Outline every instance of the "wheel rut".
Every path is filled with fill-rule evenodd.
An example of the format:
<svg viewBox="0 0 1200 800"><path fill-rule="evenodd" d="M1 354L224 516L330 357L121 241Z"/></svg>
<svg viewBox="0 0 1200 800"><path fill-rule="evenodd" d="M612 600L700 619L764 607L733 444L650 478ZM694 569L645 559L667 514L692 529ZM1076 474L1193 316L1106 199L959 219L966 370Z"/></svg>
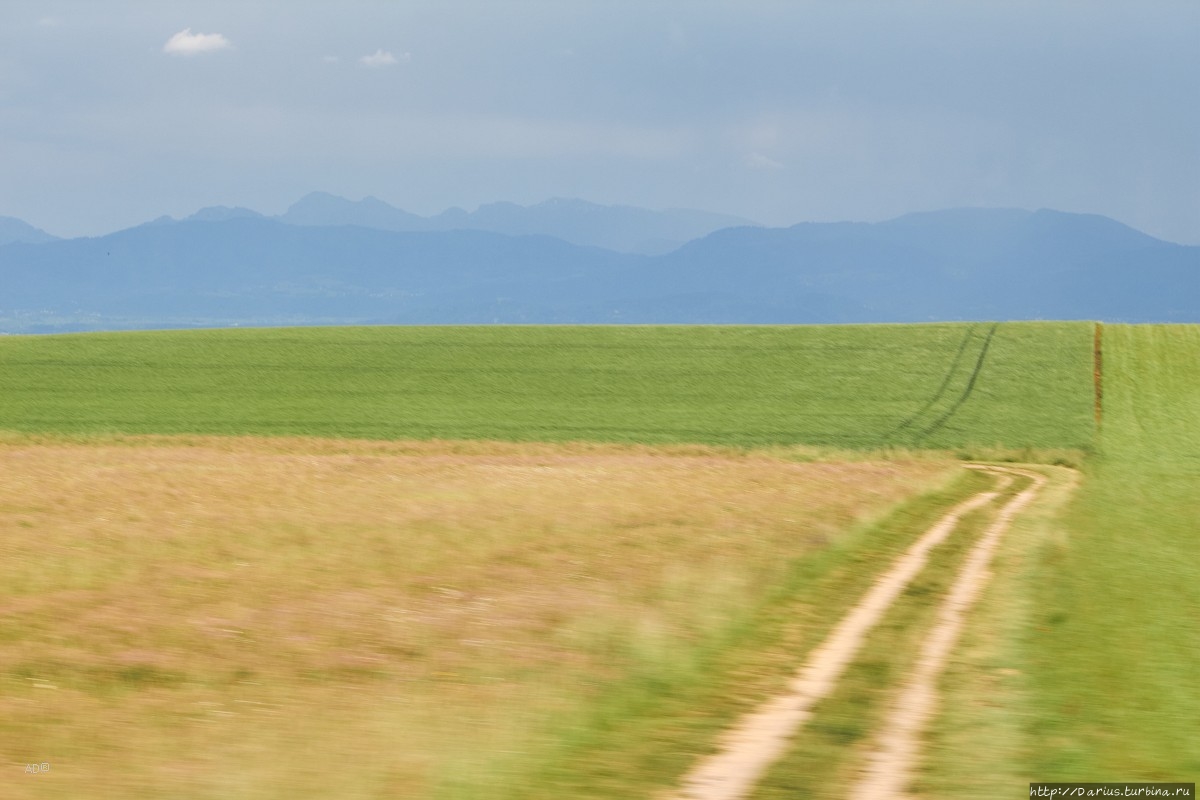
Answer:
<svg viewBox="0 0 1200 800"><path fill-rule="evenodd" d="M860 649L870 631L927 562L929 551L947 538L962 517L993 502L1011 483L1016 475L1034 475L1006 468L974 467L995 473L998 485L961 502L949 510L880 575L870 589L839 622L796 672L785 693L770 699L742 718L720 738L716 752L698 763L673 793L663 796L669 800L739 800L748 796L765 772L786 750L790 740L808 721L815 705L832 691L840 677ZM972 550L964 571L981 558L984 570L994 544L1010 520L1032 497L1028 489L1009 502ZM881 758L876 761L885 770L901 762L895 758L886 762ZM975 556L986 539L992 541L983 557ZM947 650L956 637L956 632L941 646ZM1041 483L1034 483L1034 494ZM981 575L973 583L977 588Z"/></svg>
<svg viewBox="0 0 1200 800"><path fill-rule="evenodd" d="M918 446L944 427L970 398L985 364L986 359L1000 324L992 323L982 335L978 345L974 345L980 326L973 325L968 328L938 388L923 405L883 438L884 444ZM961 387L956 394L952 387L964 367L968 370ZM975 346L979 347L972 365L970 352Z"/></svg>
<svg viewBox="0 0 1200 800"><path fill-rule="evenodd" d="M925 637L913 671L894 699L868 758L865 773L849 795L854 800L899 800L908 796L907 789L920 754L920 737L925 725L936 709L938 680L964 626L966 615L987 579L990 561L998 543L1014 517L1032 501L1046 481L1045 477L1034 472L1010 468L978 467L993 472L1030 478L1031 484L1007 502L973 547L950 589L940 605L934 625Z"/></svg>

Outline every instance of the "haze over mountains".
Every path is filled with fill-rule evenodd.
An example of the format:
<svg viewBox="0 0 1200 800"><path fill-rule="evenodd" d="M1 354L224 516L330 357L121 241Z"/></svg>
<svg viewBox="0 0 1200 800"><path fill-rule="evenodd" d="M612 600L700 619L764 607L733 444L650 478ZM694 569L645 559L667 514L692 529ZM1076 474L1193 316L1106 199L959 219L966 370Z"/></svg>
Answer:
<svg viewBox="0 0 1200 800"><path fill-rule="evenodd" d="M653 211L558 199L525 208L505 202L421 218L371 197L357 202L316 192L275 218L242 208L212 207L179 221L166 218L101 237L59 240L18 220L0 218L0 331L23 332L240 325L537 323L828 323L995 319L1093 319L1140 322L1200 322L1200 248L1163 242L1107 218L1042 210L964 209L912 214L881 223L804 223L786 228L761 228L745 220L697 211Z"/></svg>
<svg viewBox="0 0 1200 800"><path fill-rule="evenodd" d="M721 228L756 224L744 218L686 209L650 210L627 206L603 206L576 199L556 198L528 207L506 202L487 204L470 213L458 208L449 209L433 217L425 218L395 208L371 196L357 202L319 192L307 195L276 219L285 223L312 226L350 225L395 231L431 231L478 230L510 235L539 235L552 236L575 244L596 246L623 252L658 254L668 252L689 241Z"/></svg>
<svg viewBox="0 0 1200 800"><path fill-rule="evenodd" d="M12 217L0 217L0 245L17 242L34 243L41 243L55 240L58 238L23 221Z"/></svg>

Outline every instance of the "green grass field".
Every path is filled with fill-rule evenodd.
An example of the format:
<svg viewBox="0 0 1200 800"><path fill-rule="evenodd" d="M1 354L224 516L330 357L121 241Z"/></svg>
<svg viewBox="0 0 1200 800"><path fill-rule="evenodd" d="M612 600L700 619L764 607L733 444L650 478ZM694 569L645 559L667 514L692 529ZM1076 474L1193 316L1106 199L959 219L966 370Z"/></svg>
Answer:
<svg viewBox="0 0 1200 800"><path fill-rule="evenodd" d="M1061 482L1047 505L1016 526L997 562L996 575L945 686L945 711L932 739L922 785L933 798L991 798L1024 781L1193 781L1200 772L1200 742L1194 734L1200 697L1200 542L1200 326L1105 326L1103 340L1104 415L1095 454L1088 458L1073 493Z"/></svg>
<svg viewBox="0 0 1200 800"><path fill-rule="evenodd" d="M1042 547L1034 593L1038 613L1028 646L1032 689L1040 720L1031 730L1035 772L1052 777L1084 775L1135 780L1194 780L1200 772L1200 738L1194 734L1200 714L1200 536L1200 326L1104 326L1105 412L1098 457L1089 463L1079 495L1065 519L1067 535Z"/></svg>
<svg viewBox="0 0 1200 800"><path fill-rule="evenodd" d="M593 626L582 594L578 617L547 615L547 628L522 628L522 647L550 647L590 689L580 694L557 685L525 706L531 727L511 728L497 716L492 740L439 729L442 741L471 743L402 766L413 774L452 775L416 797L630 797L666 788L723 725L777 687L880 567L947 505L981 481L944 482L953 455L1078 462L1081 471L1047 467L1051 486L1004 540L987 587L948 673L917 785L933 798L1016 796L1035 780L1195 780L1200 748L1191 732L1200 711L1200 577L1196 525L1200 517L1200 326L1104 326L1103 417L1096 425L1092 323L1008 323L821 327L401 328L238 330L0 338L0 438L14 447L145 448L120 437L139 434L233 435L714 445L734 448L704 452L723 459L760 447L788 459L817 457L788 447L811 444L844 461L934 450L907 462L922 495L874 503L869 514L819 520L787 562L771 567L769 542L812 501L794 497L794 515L771 498L765 471L738 483L707 471L708 490L675 472L657 493L636 481L619 484L646 509L642 523L577 501L599 478L574 483L548 467L592 451L545 452L499 478L481 471L472 502L513 498L512 520L491 520L516 538L486 537L458 484L422 488L415 517L329 521L348 555L313 560L311 577L289 576L289 543L321 534L252 505L245 531L268 527L270 536L247 544L210 519L207 544L142 546L89 520L86 543L131 587L137 613L152 615L154 575L171 576L171 552L186 554L188 586L200 587L211 573L236 599L238 562L271 564L269 591L313 615L344 576L360 591L396 591L379 582L379 550L407 575L402 606L471 576L483 596L496 560L527 587L538 570L606 576L614 637ZM90 603L70 519L59 526L51 558L33 558L41 524L27 465L11 458L11 497L0 506L0 532L20 556L7 566L8 612L48 592L39 634L11 626L0 645L27 659L0 681L9 697L0 737L27 742L40 725L33 701L50 696L35 659L65 658L50 621ZM834 787L845 785L887 689L908 668L907 653L947 580L929 572L891 613L796 747L760 789L760 797L791 796L824 772ZM351 488L387 444L319 444L291 445L312 487L292 497L286 466L275 465L279 496L329 509L388 507L385 501L320 496L328 480ZM114 599L110 637L79 638L98 675L121 675L145 649L123 624ZM387 718L348 699L366 685L361 675L319 688L355 715L348 733L414 739L403 717ZM172 686L138 684L120 689L153 709L131 745L166 733L186 742L193 720L171 717ZM80 520L116 518L154 531L157 517L136 506L142 480L127 482L128 508L77 481ZM422 542L475 542L461 563L416 561L370 532L391 525ZM365 798L396 791L396 778L340 780L328 758L308 786ZM273 797L262 770L207 783L191 796ZM151 776L134 768L129 785L170 786L172 775L198 776L223 753L206 735L203 764L183 759ZM211 647L205 669L252 661L272 633L264 621L255 639ZM190 702L249 702L244 686L207 679L185 685ZM681 546L681 530L710 530L721 531L701 560L653 560ZM183 520L200 513L181 477L147 507L179 502ZM353 657L357 640L326 619L313 628ZM172 658L194 645L181 640L146 663L187 674ZM423 444L454 460L499 445ZM222 620L235 612L187 611L187 603L226 602L197 594L173 598L186 613ZM71 705L58 696L52 733L66 737ZM729 575L768 575L752 591L715 580ZM968 541L960 536L933 563L952 567ZM92 469L96 485L122 474L118 452L112 465ZM716 592L702 612L684 608L700 586ZM190 463L198 480L221 482L222 469ZM607 571L627 556L649 565L646 572ZM296 689L286 677L269 700L278 709ZM429 704L467 702L444 685ZM740 517L746 497L775 515ZM294 665L266 660L263 672L291 676ZM574 518L609 514L598 527L575 529ZM548 502L555 511L552 525L527 516ZM506 762L505 741L519 739L526 750ZM336 601L364 609L375 601L347 594ZM333 753L352 753L351 740L330 737ZM588 549L611 536L629 550ZM264 722L259 730L286 742L288 734ZM655 497L673 497L678 510L660 509ZM487 669L521 670L522 658ZM266 600L245 600L245 618ZM288 656L302 666L320 652ZM339 724L336 708L317 727Z"/></svg>
<svg viewBox="0 0 1200 800"><path fill-rule="evenodd" d="M1015 448L1088 448L1093 440L1090 323L1019 323L818 327L540 327L277 329L97 334L0 338L0 430L71 433L181 433L303 435L385 439L430 438L529 441L693 442L745 446L802 443L846 448L1000 446Z"/></svg>

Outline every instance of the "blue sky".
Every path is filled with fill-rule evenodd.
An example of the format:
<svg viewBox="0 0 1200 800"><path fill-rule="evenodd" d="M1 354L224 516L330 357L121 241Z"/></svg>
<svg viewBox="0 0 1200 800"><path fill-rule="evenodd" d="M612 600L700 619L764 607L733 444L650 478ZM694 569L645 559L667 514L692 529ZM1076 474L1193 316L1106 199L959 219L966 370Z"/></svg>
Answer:
<svg viewBox="0 0 1200 800"><path fill-rule="evenodd" d="M742 215L771 225L847 219L873 221L912 211L962 206L1044 208L1105 214L1169 240L1200 244L1200 4L1193 0L1128 2L833 0L819 2L562 0L551 2L222 2L191 0L6 1L0 5L0 215L16 216L59 235L93 235L218 203L278 213L308 191L321 190L357 199L368 194L422 215L504 199L529 204L558 195L656 208L691 207Z"/></svg>

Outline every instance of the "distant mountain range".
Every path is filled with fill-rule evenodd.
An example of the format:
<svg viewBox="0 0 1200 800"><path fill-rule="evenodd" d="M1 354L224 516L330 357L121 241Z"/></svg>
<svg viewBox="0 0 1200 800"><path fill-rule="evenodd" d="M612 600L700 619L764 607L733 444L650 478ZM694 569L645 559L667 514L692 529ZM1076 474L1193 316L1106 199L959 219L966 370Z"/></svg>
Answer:
<svg viewBox="0 0 1200 800"><path fill-rule="evenodd" d="M654 211L628 206L604 206L576 199L556 198L531 206L502 202L483 205L473 213L454 207L428 219L399 209L373 197L353 201L322 192L315 192L304 197L275 219L288 224L324 227L346 225L400 232L478 230L513 236L528 235L552 236L577 245L602 247L620 252L654 254L669 252L687 242L721 228L756 224L744 218L686 209ZM186 219L193 221L221 221L234 218L266 218L250 209L218 206L203 209Z"/></svg>
<svg viewBox="0 0 1200 800"><path fill-rule="evenodd" d="M732 218L690 211L657 212L559 199L528 207L502 203L424 218L370 198L356 202L314 193L273 219L244 208L207 208L182 221L164 219L101 237L59 241L18 221L0 219L0 275L0 331L19 332L244 325L546 323L723 323L778 324L1003 319L1092 319L1139 322L1200 322L1200 248L1162 242L1105 217L1047 211L964 209L914 214L879 223L801 224L786 228L723 224Z"/></svg>

